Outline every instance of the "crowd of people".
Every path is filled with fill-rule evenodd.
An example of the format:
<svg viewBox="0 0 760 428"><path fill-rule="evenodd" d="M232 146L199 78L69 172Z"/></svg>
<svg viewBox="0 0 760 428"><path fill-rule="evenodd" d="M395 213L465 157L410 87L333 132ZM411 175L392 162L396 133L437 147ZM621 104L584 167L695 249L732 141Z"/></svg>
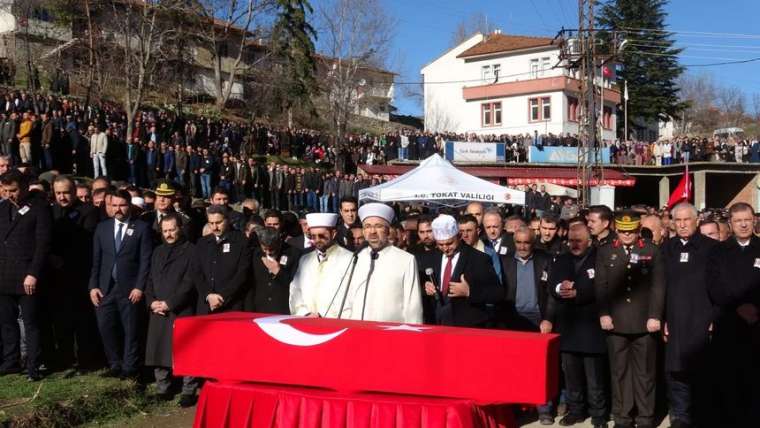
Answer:
<svg viewBox="0 0 760 428"><path fill-rule="evenodd" d="M119 106L106 102L86 105L78 99L14 91L7 93L0 103L0 155L8 156L13 165L21 164L44 171L49 170L85 177L108 176L144 188L150 188L157 179L170 179L188 185L193 196L208 198L208 191L217 184L236 189L236 194L252 197L255 190L277 181L268 170L264 157L270 155L291 158L355 175L359 164L384 164L394 160L421 160L435 153L443 153L446 141L472 141L505 143L505 163L529 162L530 147L576 147L579 143L577 136L552 134L486 135L424 132L413 130L404 130L377 135L351 134L339 139L322 132L198 117L177 116L173 111L158 109L139 110L128 136L127 116ZM605 141L612 163L628 165L667 165L689 161L760 162L760 143L756 141L719 138L707 139L679 137L655 142L631 141Z"/></svg>
<svg viewBox="0 0 760 428"><path fill-rule="evenodd" d="M178 392L182 406L193 406L201 379L172 377L171 330L176 317L238 311L514 330L559 334L564 393L536 409L541 424L573 425L591 416L594 427L606 426L611 415L616 427L655 427L659 385L664 383L672 426L748 426L758 418L760 393L756 384L760 370L760 241L753 207L739 202L726 211L700 212L685 202L668 211L641 207L614 213L604 205L581 210L571 202L549 197L543 189L529 189L528 206L510 208L471 203L463 210L358 203L352 195L340 196L335 212L296 214L285 207L265 210L255 198L245 198L238 209L232 209L230 189L222 185L211 189L208 202L190 198L188 188L163 179L148 193L128 182L99 177L87 185L64 174L39 177L27 166L9 167L1 164L0 243L0 334L2 338L1 375L23 372L33 382L53 371L82 372L101 369L102 375L154 382L159 399L171 399Z"/></svg>
<svg viewBox="0 0 760 428"><path fill-rule="evenodd" d="M685 202L669 211L640 207L615 213L601 205L582 210L569 198L552 197L536 185L527 190L525 207L488 207L472 202L463 210L357 203L358 191L386 178L261 162L260 155L284 153L349 170L362 162L435 153L448 135L349 136L347 146L336 145L322 134L204 119L181 120L162 110L141 112L128 139L124 116L114 106L84 107L74 100L20 94L0 106L0 233L4 238L0 247L0 376L23 372L33 382L53 371L67 371L67 376L98 369L105 376L156 382L157 397L170 400L179 391L181 406L193 406L201 379L172 377L171 334L174 318L238 310L307 316L559 333L564 393L535 410L542 424L573 425L590 416L595 427L606 426L610 416L617 427L654 427L660 388L664 384L672 426L748 426L758 419L760 391L754 381L760 376L760 241L753 207L739 202L725 211L700 212ZM699 156L699 150L684 139L678 150ZM668 162L642 155L641 162Z"/></svg>

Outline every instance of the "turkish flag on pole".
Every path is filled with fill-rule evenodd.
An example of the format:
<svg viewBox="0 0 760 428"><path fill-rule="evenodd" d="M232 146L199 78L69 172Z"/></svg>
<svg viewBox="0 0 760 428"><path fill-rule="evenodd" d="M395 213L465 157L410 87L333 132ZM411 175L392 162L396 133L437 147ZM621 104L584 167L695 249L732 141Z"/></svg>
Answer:
<svg viewBox="0 0 760 428"><path fill-rule="evenodd" d="M686 169L677 187L672 193L669 198L667 207L670 209L677 204L681 202L687 202L691 200L692 194L692 185L688 171L688 169Z"/></svg>

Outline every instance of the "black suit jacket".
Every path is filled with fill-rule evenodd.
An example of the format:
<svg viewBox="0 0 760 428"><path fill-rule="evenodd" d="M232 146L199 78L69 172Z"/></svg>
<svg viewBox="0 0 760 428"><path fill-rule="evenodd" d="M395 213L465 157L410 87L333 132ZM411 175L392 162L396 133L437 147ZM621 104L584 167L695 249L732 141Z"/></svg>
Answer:
<svg viewBox="0 0 760 428"><path fill-rule="evenodd" d="M60 291L66 291L74 289L86 290L90 278L93 235L99 221L99 212L94 206L80 203L77 199L71 206L64 208L58 205L52 207L53 220L52 233L52 249L50 254L49 263L51 267L52 280L55 284L55 288Z"/></svg>
<svg viewBox="0 0 760 428"><path fill-rule="evenodd" d="M210 309L206 299L209 294L220 294L225 302L217 312L233 310L242 310L244 298L247 291L248 279L251 263L251 251L248 240L241 232L230 230L223 235L218 243L214 234L202 238L196 243L192 266L193 271L192 276L198 295L197 314L202 315L210 313Z"/></svg>
<svg viewBox="0 0 760 428"><path fill-rule="evenodd" d="M548 295L544 319L551 321L554 325L554 332L560 333L560 350L567 352L573 352L603 354L607 352L606 336L601 328L594 284L596 257L596 249L592 246L585 257L578 258L569 253L561 254L551 266L548 283ZM573 282L576 295L573 299L562 299L556 291L557 286L565 280Z"/></svg>
<svg viewBox="0 0 760 428"><path fill-rule="evenodd" d="M252 252L252 280L245 301L245 310L254 312L284 314L290 314L289 303L289 294L290 284L297 270L301 253L300 249L284 244L279 258L280 270L276 275L272 275L261 260L264 254L259 248Z"/></svg>
<svg viewBox="0 0 760 428"><path fill-rule="evenodd" d="M115 249L114 237L115 233L115 220L111 218L100 223L96 229L93 241L93 261L89 286L90 290L98 288L105 296L112 291L127 296L134 289L144 290L150 269L150 264L153 246L152 236L149 226L144 222L133 219L128 220L119 251ZM117 268L117 277L115 283L112 279L112 269L115 264Z"/></svg>
<svg viewBox="0 0 760 428"><path fill-rule="evenodd" d="M42 274L45 262L51 247L52 224L50 208L44 200L29 197L25 202L21 203L18 209L10 202L5 200L0 203L0 294L24 294L23 279L30 274L39 280Z"/></svg>
<svg viewBox="0 0 760 428"><path fill-rule="evenodd" d="M515 309L517 288L517 261L514 253L504 256L500 256L502 267L502 282L505 286L506 290L503 312L504 318L503 320L509 327L517 329L524 330L524 326L519 325L519 318ZM547 298L546 282L548 279L548 273L552 262L552 258L539 250L534 250L532 257L534 272L534 280L539 309L543 318L545 313Z"/></svg>
<svg viewBox="0 0 760 428"><path fill-rule="evenodd" d="M496 252L501 256L513 256L515 252L515 247L513 235L512 233L508 233L504 232L499 239L500 242L499 249L500 250ZM494 248L493 244L486 236L482 240L486 246Z"/></svg>
<svg viewBox="0 0 760 428"><path fill-rule="evenodd" d="M504 299L504 291L499 285L498 279L491 263L490 257L461 242L460 244L459 257L452 273L451 282L460 282L460 275L464 276L470 287L470 297L462 297L452 298L440 295L438 300L430 296L425 297L428 301L428 307L435 306L435 322L439 324L468 327L478 327L485 326L490 319L485 304L496 304ZM432 268L436 287L440 289L442 284L440 283L443 255L438 249L425 254L420 254L419 259L424 265L419 269L424 273L428 268Z"/></svg>

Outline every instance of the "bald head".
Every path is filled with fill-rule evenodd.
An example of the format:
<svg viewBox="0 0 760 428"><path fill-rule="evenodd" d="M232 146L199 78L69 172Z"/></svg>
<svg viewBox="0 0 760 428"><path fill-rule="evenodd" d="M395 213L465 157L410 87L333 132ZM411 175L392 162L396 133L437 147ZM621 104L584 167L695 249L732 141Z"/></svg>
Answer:
<svg viewBox="0 0 760 428"><path fill-rule="evenodd" d="M652 233L652 239L653 243L657 245L661 243L663 238L663 227L662 222L659 216L655 215L646 215L641 218L641 227L649 229Z"/></svg>

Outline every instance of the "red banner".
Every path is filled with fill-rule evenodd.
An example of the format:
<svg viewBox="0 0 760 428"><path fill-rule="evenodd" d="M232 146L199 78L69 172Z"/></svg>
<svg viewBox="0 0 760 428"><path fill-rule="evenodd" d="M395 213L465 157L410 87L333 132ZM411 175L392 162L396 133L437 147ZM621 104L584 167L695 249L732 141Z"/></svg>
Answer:
<svg viewBox="0 0 760 428"><path fill-rule="evenodd" d="M342 392L374 392L471 399L480 404L499 403L543 404L558 391L558 336L517 332L327 319L318 319L246 313L230 313L177 319L174 329L174 371L176 375L185 375L237 382L249 381L324 388Z"/></svg>

